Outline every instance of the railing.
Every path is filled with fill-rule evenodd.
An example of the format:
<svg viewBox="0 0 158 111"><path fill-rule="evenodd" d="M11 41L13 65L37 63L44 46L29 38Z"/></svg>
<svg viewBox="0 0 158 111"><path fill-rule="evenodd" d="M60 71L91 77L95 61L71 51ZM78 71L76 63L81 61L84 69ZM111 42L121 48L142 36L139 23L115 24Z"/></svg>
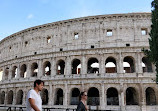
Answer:
<svg viewBox="0 0 158 111"><path fill-rule="evenodd" d="M4 108L8 110L6 111L26 111L26 107L22 107L14 106L0 106L0 107L4 107ZM68 109L64 108L43 108L42 107L43 111L50 111L54 109L55 110L59 109L60 110L71 111L69 110L73 111L76 111L76 109L66 108Z"/></svg>

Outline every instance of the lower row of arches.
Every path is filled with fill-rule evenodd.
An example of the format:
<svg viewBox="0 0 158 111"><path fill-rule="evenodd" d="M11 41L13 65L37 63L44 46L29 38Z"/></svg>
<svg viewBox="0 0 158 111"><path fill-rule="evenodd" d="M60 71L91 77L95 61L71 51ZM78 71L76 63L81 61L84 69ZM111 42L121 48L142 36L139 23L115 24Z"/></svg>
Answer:
<svg viewBox="0 0 158 111"><path fill-rule="evenodd" d="M139 105L139 100L140 98L138 92L132 87L128 87L126 90L125 95L126 105ZM109 105L119 105L119 95L117 89L113 87L110 88L109 87L106 93L106 104ZM89 89L87 93L88 93L88 97L87 104L90 105L100 105L100 96L99 91L97 88L93 87ZM157 105L157 99L156 94L153 88L149 87L145 90L146 101L146 105ZM8 93L6 98L5 97L5 93L3 90L0 94L0 104L4 104L6 99L7 99L7 103L5 104L13 104L13 97L14 93L11 89ZM64 95L64 91L60 88L58 89L56 89L54 100L54 105L63 105ZM77 105L79 102L79 98L80 90L77 88L73 88L70 94L71 95L70 100L70 105ZM49 92L47 89L43 89L41 92L42 103L43 105L47 105L49 101ZM17 92L16 99L16 103L14 104L21 105L22 105L24 101L23 100L24 94L22 90L20 90Z"/></svg>

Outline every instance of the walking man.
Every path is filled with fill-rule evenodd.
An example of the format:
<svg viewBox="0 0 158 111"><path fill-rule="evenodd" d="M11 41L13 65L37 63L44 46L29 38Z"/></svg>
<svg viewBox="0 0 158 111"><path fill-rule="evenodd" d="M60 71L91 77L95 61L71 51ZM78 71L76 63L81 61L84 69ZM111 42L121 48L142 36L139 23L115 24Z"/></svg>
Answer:
<svg viewBox="0 0 158 111"><path fill-rule="evenodd" d="M26 107L27 111L42 111L42 100L39 92L43 89L44 83L44 81L37 79L39 80L34 81L34 89L32 89L28 92L26 100Z"/></svg>

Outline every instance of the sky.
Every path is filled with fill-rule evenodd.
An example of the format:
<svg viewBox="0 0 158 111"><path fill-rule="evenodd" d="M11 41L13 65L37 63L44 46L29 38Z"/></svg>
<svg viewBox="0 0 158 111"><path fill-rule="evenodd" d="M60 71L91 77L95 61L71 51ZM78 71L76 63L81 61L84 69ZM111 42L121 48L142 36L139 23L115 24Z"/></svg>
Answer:
<svg viewBox="0 0 158 111"><path fill-rule="evenodd" d="M0 0L0 40L1 40L8 36L12 34L28 28L31 27L48 23L64 20L81 17L98 15L111 14L127 13L138 12L151 12L151 4L152 0Z"/></svg>

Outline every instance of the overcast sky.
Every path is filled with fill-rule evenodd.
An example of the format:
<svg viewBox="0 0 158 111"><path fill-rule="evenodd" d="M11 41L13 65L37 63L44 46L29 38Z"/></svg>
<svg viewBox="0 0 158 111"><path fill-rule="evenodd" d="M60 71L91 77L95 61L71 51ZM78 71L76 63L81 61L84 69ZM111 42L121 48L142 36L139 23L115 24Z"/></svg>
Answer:
<svg viewBox="0 0 158 111"><path fill-rule="evenodd" d="M98 15L109 14L123 13L142 12L151 12L151 4L152 0L0 0L0 40L12 34L27 28L35 26L53 22L57 21L86 16Z"/></svg>

